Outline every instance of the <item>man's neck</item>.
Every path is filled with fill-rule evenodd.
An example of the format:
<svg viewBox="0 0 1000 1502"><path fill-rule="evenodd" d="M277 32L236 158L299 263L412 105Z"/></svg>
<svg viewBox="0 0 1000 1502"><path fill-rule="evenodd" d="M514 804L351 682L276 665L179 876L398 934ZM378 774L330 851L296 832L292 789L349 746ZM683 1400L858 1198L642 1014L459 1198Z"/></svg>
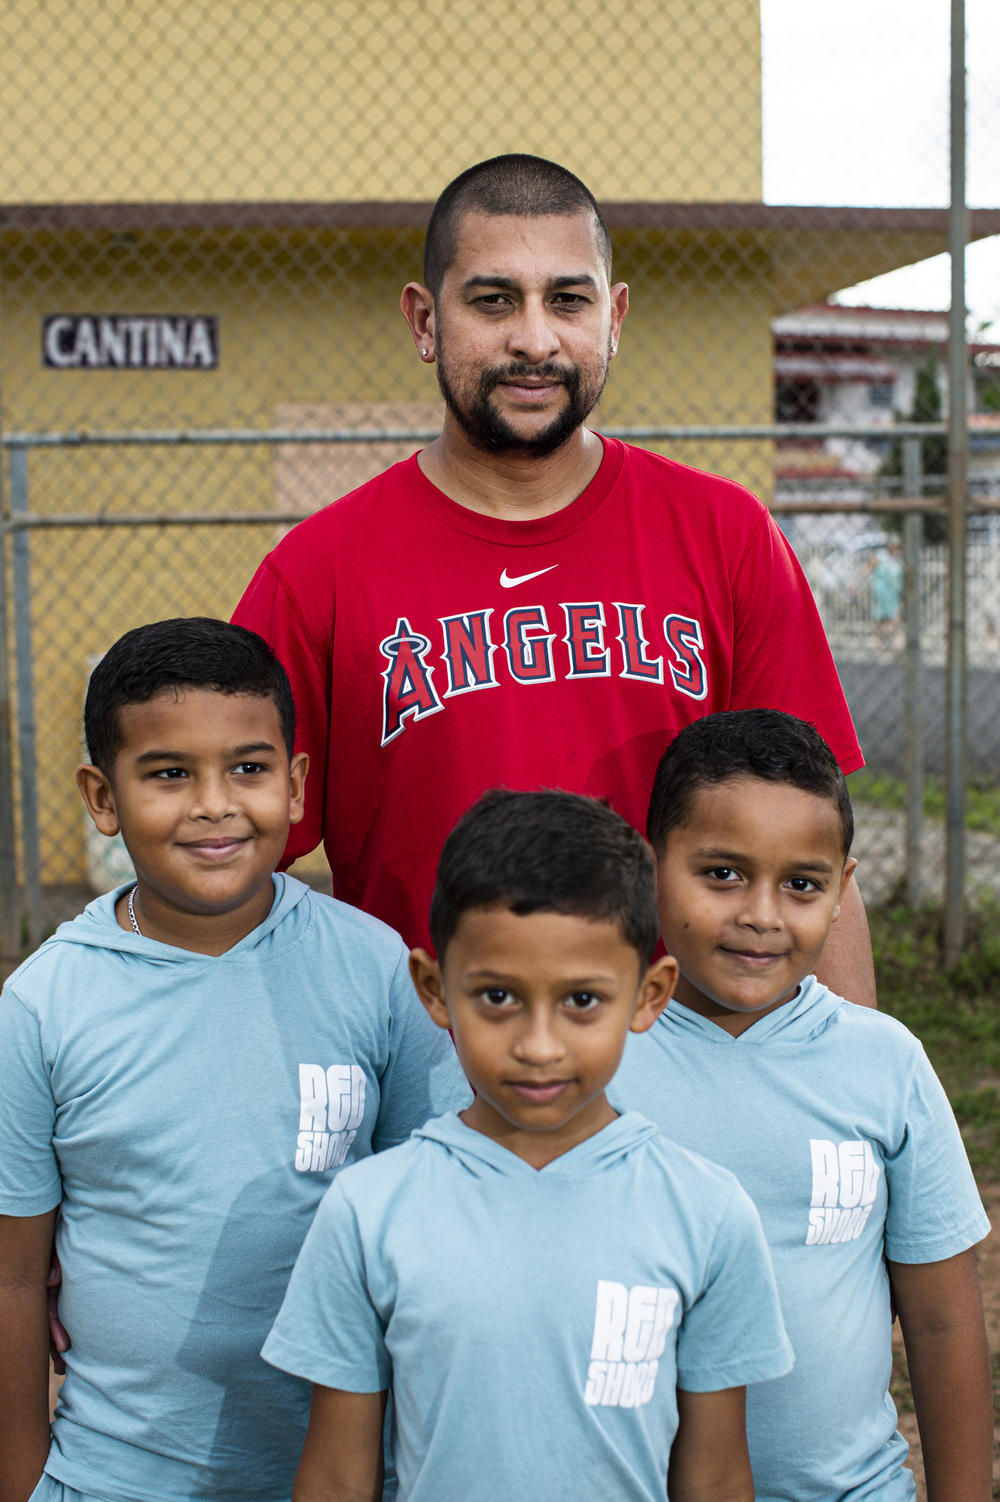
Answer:
<svg viewBox="0 0 1000 1502"><path fill-rule="evenodd" d="M425 476L450 499L472 511L509 520L528 520L559 512L578 497L596 475L603 457L603 444L596 434L581 426L558 450L542 458L517 453L489 454L472 445L448 413L442 434L420 453L417 460Z"/></svg>

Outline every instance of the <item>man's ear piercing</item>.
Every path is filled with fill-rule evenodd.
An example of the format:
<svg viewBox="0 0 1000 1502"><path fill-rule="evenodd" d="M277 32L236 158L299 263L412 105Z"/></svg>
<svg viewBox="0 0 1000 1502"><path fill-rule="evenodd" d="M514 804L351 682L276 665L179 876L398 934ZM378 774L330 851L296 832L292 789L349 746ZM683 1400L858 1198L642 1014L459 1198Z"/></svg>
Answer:
<svg viewBox="0 0 1000 1502"><path fill-rule="evenodd" d="M426 358L428 354L428 349L425 347L421 349L421 353L422 357Z"/></svg>

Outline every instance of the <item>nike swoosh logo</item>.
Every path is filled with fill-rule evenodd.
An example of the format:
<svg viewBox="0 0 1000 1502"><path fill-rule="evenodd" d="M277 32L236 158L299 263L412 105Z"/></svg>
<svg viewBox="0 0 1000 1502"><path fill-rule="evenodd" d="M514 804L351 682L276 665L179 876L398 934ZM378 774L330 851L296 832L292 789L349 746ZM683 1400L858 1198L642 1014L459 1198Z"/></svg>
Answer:
<svg viewBox="0 0 1000 1502"><path fill-rule="evenodd" d="M509 576L505 567L500 577L500 585L505 588L511 588L538 577L550 571L559 565L555 564L542 569L517 576Z"/></svg>

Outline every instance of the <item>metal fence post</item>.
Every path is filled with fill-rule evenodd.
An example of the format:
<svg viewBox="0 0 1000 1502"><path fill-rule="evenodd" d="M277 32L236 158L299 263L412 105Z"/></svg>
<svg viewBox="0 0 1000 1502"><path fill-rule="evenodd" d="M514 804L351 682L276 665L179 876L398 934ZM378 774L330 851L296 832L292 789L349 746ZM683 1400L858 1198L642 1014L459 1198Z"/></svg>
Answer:
<svg viewBox="0 0 1000 1502"><path fill-rule="evenodd" d="M967 357L965 290L965 253L968 234L965 173L966 145L965 0L951 0L951 78L949 247L951 267L948 356L949 413L948 417L949 597L946 695L946 872L944 928L944 962L949 968L958 963L964 942L966 841L965 830L968 703L967 699L967 523L968 438L966 385Z"/></svg>
<svg viewBox="0 0 1000 1502"><path fill-rule="evenodd" d="M14 812L13 720L11 709L11 695L8 627L8 586L7 581L9 529L4 515L0 513L0 960L20 958L20 906L18 888Z"/></svg>
<svg viewBox="0 0 1000 1502"><path fill-rule="evenodd" d="M922 854L921 850L924 756L924 723L922 697L921 625L921 563L923 516L919 511L909 511L903 522L904 588L903 606L905 638L904 661L904 711L905 863L907 900L912 907L917 908L922 900ZM903 489L905 497L916 498L922 494L922 456L920 439L903 440L902 449Z"/></svg>
<svg viewBox="0 0 1000 1502"><path fill-rule="evenodd" d="M32 640L29 536L27 529L14 527L12 544L14 620L19 767L20 777L22 846L29 948L36 948L42 939L42 899L38 807ZM13 522L28 513L28 472L26 447L15 445L10 450L10 511Z"/></svg>

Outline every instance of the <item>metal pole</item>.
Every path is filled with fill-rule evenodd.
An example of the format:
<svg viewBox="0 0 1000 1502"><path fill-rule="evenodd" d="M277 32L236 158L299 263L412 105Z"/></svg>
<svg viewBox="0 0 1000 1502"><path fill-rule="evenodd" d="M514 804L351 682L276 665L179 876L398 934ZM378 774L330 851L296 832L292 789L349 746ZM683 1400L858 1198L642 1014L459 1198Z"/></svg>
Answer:
<svg viewBox="0 0 1000 1502"><path fill-rule="evenodd" d="M0 960L17 960L20 956L20 907L18 891L14 809L13 721L11 702L9 646L8 634L7 543L8 531L5 518L0 511Z"/></svg>
<svg viewBox="0 0 1000 1502"><path fill-rule="evenodd" d="M4 466L0 463L0 961L19 959L21 950L20 917L16 841L13 751L13 719L11 698L10 649L8 626L8 527L3 495ZM0 398L0 442L3 437L3 404ZM0 315L3 310L3 280L0 272Z"/></svg>
<svg viewBox="0 0 1000 1502"><path fill-rule="evenodd" d="M922 900L922 822L924 755L924 722L922 696L921 626L921 562L923 519L921 513L911 511L905 516L903 526L904 577L904 713L905 861L907 899L911 907L917 908ZM922 458L920 440L907 438L902 444L903 492L909 499L922 494Z"/></svg>
<svg viewBox="0 0 1000 1502"><path fill-rule="evenodd" d="M951 265L948 361L949 412L948 416L949 594L946 693L946 845L944 940L944 963L950 968L958 962L964 941L965 895L965 797L967 746L966 528L968 459L966 310L965 305L965 251L968 229L965 196L966 125L965 0L951 0L951 81L949 246Z"/></svg>
<svg viewBox="0 0 1000 1502"><path fill-rule="evenodd" d="M42 901L37 788L31 609L29 533L24 530L14 532L12 548L15 652L16 668L18 743L22 818L21 827L29 947L35 949L42 940ZM12 447L10 459L10 509L13 517L28 513L27 451Z"/></svg>

